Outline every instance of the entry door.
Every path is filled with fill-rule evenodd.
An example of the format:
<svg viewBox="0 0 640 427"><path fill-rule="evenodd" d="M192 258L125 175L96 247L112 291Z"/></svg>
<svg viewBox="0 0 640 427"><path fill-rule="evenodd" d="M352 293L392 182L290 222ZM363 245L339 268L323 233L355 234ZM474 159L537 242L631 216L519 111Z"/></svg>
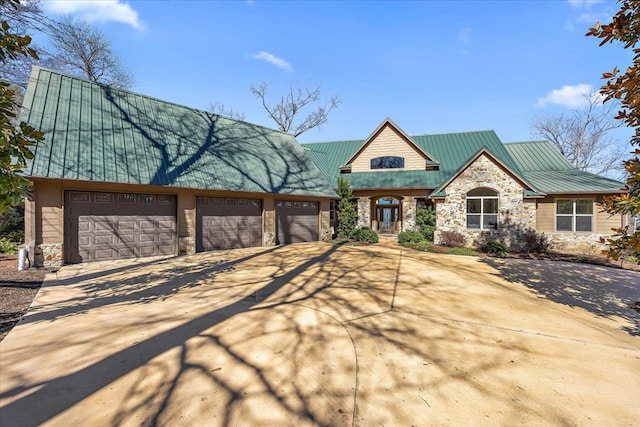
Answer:
<svg viewBox="0 0 640 427"><path fill-rule="evenodd" d="M383 230L386 231L390 231L392 227L392 208L383 208Z"/></svg>

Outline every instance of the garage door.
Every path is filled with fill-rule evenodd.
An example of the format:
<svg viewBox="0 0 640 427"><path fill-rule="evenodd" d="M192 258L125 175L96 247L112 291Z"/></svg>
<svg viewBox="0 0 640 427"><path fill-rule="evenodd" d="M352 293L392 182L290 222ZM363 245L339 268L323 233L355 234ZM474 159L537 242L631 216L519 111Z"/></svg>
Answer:
<svg viewBox="0 0 640 427"><path fill-rule="evenodd" d="M198 252L220 249L226 249L262 246L262 204L260 200L252 199L221 198L207 197L197 197L196 204L196 211L198 236L196 248Z"/></svg>
<svg viewBox="0 0 640 427"><path fill-rule="evenodd" d="M283 244L313 241L317 241L319 237L318 210L318 202L296 201L276 201L277 235L277 244Z"/></svg>
<svg viewBox="0 0 640 427"><path fill-rule="evenodd" d="M65 262L72 263L163 255L177 254L176 215L176 197L168 195L99 192L67 191L65 195Z"/></svg>

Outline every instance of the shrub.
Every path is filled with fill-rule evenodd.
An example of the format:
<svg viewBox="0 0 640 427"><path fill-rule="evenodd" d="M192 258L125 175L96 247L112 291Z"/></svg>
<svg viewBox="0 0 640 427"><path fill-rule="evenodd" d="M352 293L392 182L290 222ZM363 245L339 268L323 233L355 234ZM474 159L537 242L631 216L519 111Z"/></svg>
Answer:
<svg viewBox="0 0 640 427"><path fill-rule="evenodd" d="M532 230L528 230L523 234L524 247L529 253L533 252L542 254L547 253L549 248L550 244L547 238L544 234L545 233L539 234Z"/></svg>
<svg viewBox="0 0 640 427"><path fill-rule="evenodd" d="M398 233L398 242L400 245L409 247L414 246L420 242L425 241L424 237L421 232L410 230L409 230Z"/></svg>
<svg viewBox="0 0 640 427"><path fill-rule="evenodd" d="M17 253L19 243L5 237L1 237L3 238L0 238L0 253L9 254L13 254Z"/></svg>
<svg viewBox="0 0 640 427"><path fill-rule="evenodd" d="M503 258L508 256L508 249L506 245L502 242L493 239L489 239L484 242L480 245L480 250L483 252L494 256Z"/></svg>
<svg viewBox="0 0 640 427"><path fill-rule="evenodd" d="M336 232L338 236L343 238L350 237L352 232L354 231L357 218L357 209L351 201L352 196L352 190L349 182L340 176L337 182L337 187L336 191L340 198L337 207L337 217L338 223Z"/></svg>
<svg viewBox="0 0 640 427"><path fill-rule="evenodd" d="M355 229L350 232L349 238L358 241L368 243L378 243L378 237L377 233L373 230L368 228L363 228L361 229Z"/></svg>
<svg viewBox="0 0 640 427"><path fill-rule="evenodd" d="M452 247L448 250L450 254L459 255L472 256L476 256L477 252L474 250L469 248L463 247Z"/></svg>
<svg viewBox="0 0 640 427"><path fill-rule="evenodd" d="M418 226L419 232L423 235L425 239L429 241L433 241L433 236L435 229L436 224L436 220L435 211L429 206L417 209L416 214L416 225Z"/></svg>
<svg viewBox="0 0 640 427"><path fill-rule="evenodd" d="M374 230L366 228L365 228L357 230L359 231L356 240L363 242L370 243L377 243L379 239L377 234Z"/></svg>
<svg viewBox="0 0 640 427"><path fill-rule="evenodd" d="M450 247L463 247L465 243L465 237L461 233L454 231L442 231L440 234L440 239L443 246Z"/></svg>
<svg viewBox="0 0 640 427"><path fill-rule="evenodd" d="M414 245L413 247L417 250L428 252L431 250L432 243L428 241L424 240L423 240Z"/></svg>

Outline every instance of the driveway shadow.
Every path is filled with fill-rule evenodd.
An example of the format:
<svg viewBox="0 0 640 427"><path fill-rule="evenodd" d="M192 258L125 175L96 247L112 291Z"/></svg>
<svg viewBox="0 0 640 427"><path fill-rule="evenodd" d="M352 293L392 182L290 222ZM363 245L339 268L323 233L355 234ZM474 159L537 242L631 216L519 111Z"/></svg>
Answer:
<svg viewBox="0 0 640 427"><path fill-rule="evenodd" d="M555 302L569 306L583 308L596 315L611 319L619 318L629 323L628 327L622 325L621 329L634 336L640 336L640 313L629 307L635 302L640 301L640 273L607 267L557 261L481 258L481 260L499 271L501 276L508 281L523 284L538 294Z"/></svg>

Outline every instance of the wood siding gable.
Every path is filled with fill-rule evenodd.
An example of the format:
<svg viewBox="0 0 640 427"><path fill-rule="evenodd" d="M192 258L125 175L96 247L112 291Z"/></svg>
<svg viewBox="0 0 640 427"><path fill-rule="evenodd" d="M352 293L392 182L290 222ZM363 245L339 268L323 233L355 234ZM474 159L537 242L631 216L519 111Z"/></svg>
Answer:
<svg viewBox="0 0 640 427"><path fill-rule="evenodd" d="M436 159L417 145L411 138L389 119L385 119L381 125L369 136L362 145L349 159L345 164L351 164L351 172L362 172L371 171L370 165L372 159L385 156L395 156L405 158L405 166L403 170L425 170L427 161L438 163ZM381 169L376 171L386 171Z"/></svg>

